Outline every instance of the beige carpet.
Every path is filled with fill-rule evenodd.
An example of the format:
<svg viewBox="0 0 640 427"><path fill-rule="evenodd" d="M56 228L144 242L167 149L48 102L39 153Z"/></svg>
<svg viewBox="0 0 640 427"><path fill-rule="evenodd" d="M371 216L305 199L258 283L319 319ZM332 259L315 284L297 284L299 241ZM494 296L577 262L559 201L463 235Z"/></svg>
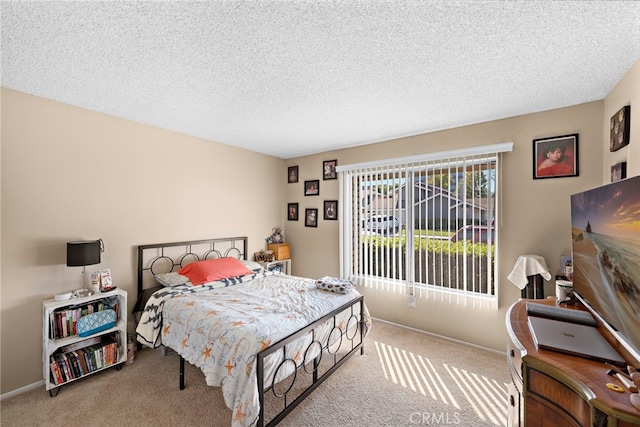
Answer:
<svg viewBox="0 0 640 427"><path fill-rule="evenodd" d="M287 427L310 426L440 426L451 425L475 427L480 426L505 426L506 418L508 375L505 356L422 334L375 320L372 329L365 341L365 354L354 356L316 390L279 425ZM219 388L207 387L199 370L187 364L185 390L178 389L178 359L176 355L163 356L160 350L145 349L136 353L135 362L119 371L113 368L63 387L57 397L51 398L43 387L1 401L1 423L2 427L17 426L88 425L95 426L230 426L231 412L225 405Z"/></svg>

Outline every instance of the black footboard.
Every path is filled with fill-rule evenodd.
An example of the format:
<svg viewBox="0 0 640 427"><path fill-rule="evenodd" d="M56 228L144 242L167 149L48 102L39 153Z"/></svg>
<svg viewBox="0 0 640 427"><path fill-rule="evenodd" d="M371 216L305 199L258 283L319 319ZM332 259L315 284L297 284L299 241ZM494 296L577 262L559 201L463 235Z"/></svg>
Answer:
<svg viewBox="0 0 640 427"><path fill-rule="evenodd" d="M351 356L358 350L364 355L363 341L366 329L365 309L363 296L358 297L258 353L256 357L256 370L260 409L257 427L270 427L275 426ZM287 346L304 339L309 342L303 350L297 352L301 358L297 362L287 354ZM270 357L276 357L277 363L269 376L265 371L265 361ZM184 389L184 359L180 355L180 372L179 376L180 390ZM325 338L319 338L317 331L325 327ZM279 377L283 368L286 374L284 379Z"/></svg>
<svg viewBox="0 0 640 427"><path fill-rule="evenodd" d="M362 296L329 313L323 317L258 353L257 358L257 375L260 410L257 427L275 426L305 398L359 349L362 355L364 351L363 343L365 332L365 311L363 297ZM287 354L287 346L293 342L304 338L310 342L302 353L304 357L297 362ZM272 374L267 376L265 369L265 362L270 355L279 359L277 366ZM320 342L317 333L318 327L329 324L330 331L324 342ZM275 380L282 368L291 373L285 379L278 382Z"/></svg>

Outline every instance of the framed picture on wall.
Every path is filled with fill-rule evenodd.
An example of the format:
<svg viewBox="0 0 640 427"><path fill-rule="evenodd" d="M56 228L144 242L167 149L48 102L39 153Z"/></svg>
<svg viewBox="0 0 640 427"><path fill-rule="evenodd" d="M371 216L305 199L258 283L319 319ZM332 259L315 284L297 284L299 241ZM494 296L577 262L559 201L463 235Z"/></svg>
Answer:
<svg viewBox="0 0 640 427"><path fill-rule="evenodd" d="M336 220L338 219L337 215L338 215L337 211L338 201L336 200L325 200L324 203L324 220Z"/></svg>
<svg viewBox="0 0 640 427"><path fill-rule="evenodd" d="M569 135L559 136L554 137L537 139L533 139L533 179L569 177L578 176L579 172L578 164L578 134L573 134Z"/></svg>
<svg viewBox="0 0 640 427"><path fill-rule="evenodd" d="M305 226L308 227L317 227L318 221L318 209L312 208L307 208L305 211Z"/></svg>
<svg viewBox="0 0 640 427"><path fill-rule="evenodd" d="M337 179L336 167L337 165L337 160L331 160L327 161L323 161L323 180L328 180Z"/></svg>
<svg viewBox="0 0 640 427"><path fill-rule="evenodd" d="M630 106L625 106L613 115L610 120L610 152L616 151L629 144L630 122Z"/></svg>
<svg viewBox="0 0 640 427"><path fill-rule="evenodd" d="M307 196L316 196L320 194L319 191L319 180L309 180L304 182L304 195Z"/></svg>
<svg viewBox="0 0 640 427"><path fill-rule="evenodd" d="M288 183L297 183L298 181L298 166L292 166L288 167Z"/></svg>
<svg viewBox="0 0 640 427"><path fill-rule="evenodd" d="M625 162L621 162L611 166L611 182L614 182L619 181L626 178L627 171L626 170L627 163Z"/></svg>
<svg viewBox="0 0 640 427"><path fill-rule="evenodd" d="M297 221L298 219L298 203L288 203L288 208L287 210L288 214L287 213L288 220L293 221Z"/></svg>

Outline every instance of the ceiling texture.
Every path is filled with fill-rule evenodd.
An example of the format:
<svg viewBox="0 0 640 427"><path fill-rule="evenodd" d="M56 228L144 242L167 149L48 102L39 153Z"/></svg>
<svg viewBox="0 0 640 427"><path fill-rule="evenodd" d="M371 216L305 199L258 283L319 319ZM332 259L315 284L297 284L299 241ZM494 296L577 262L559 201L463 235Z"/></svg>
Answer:
<svg viewBox="0 0 640 427"><path fill-rule="evenodd" d="M3 87L213 141L287 159L330 150L351 147L603 99L640 56L640 1L292 1L179 1L1 2L1 81Z"/></svg>

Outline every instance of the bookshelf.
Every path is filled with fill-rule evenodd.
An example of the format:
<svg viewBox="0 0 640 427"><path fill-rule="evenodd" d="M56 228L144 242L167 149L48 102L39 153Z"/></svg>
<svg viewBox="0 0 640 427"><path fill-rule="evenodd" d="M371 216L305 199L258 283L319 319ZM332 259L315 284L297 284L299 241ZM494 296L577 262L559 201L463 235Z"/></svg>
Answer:
<svg viewBox="0 0 640 427"><path fill-rule="evenodd" d="M52 299L43 301L43 375L46 388L52 397L56 395L53 390L76 380L114 366L120 369L127 358L127 292L118 288L107 292L61 301ZM116 316L115 323L77 334L76 324L82 317L109 309L115 310Z"/></svg>

